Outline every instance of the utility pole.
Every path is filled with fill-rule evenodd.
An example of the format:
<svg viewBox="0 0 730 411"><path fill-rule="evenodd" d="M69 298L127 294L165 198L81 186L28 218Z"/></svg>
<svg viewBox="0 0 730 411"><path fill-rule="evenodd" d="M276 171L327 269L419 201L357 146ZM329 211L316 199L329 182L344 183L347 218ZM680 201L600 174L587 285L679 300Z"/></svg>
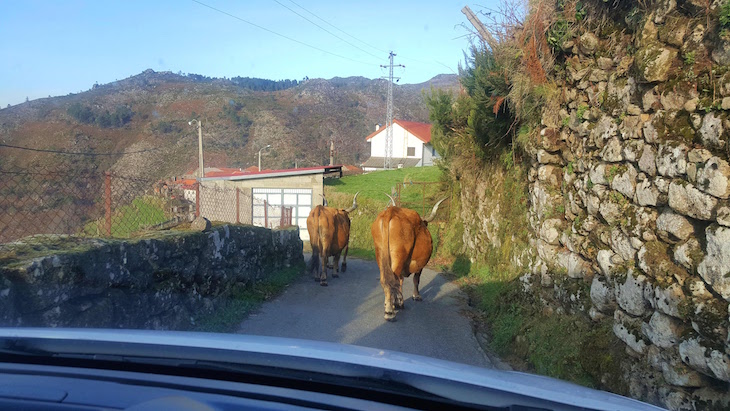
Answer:
<svg viewBox="0 0 730 411"><path fill-rule="evenodd" d="M201 180L204 176L203 152L202 143L202 124L200 120L194 119L188 122L190 126L194 121L198 123L198 132L199 136L198 140L199 162L199 171L198 175Z"/></svg>
<svg viewBox="0 0 730 411"><path fill-rule="evenodd" d="M330 156L329 165L332 166L334 165L334 140L331 140L330 151Z"/></svg>
<svg viewBox="0 0 730 411"><path fill-rule="evenodd" d="M393 61L396 54L391 51L389 54L389 66L381 65L382 68L389 68L388 87L387 101L386 130L385 154L384 163L384 169L391 169L393 146L393 132L392 128L393 116L393 68L394 66ZM406 67L400 64L399 65L395 65L395 67ZM395 79L399 79L399 77Z"/></svg>
<svg viewBox="0 0 730 411"><path fill-rule="evenodd" d="M476 16L468 6L465 6L461 11L467 18L470 22L477 30L481 39L489 45L492 50L494 50L497 44L497 43L493 36L491 35L483 24Z"/></svg>
<svg viewBox="0 0 730 411"><path fill-rule="evenodd" d="M258 170L260 173L261 169L261 152L266 149L271 147L271 145L266 145L265 147L261 148L258 152Z"/></svg>

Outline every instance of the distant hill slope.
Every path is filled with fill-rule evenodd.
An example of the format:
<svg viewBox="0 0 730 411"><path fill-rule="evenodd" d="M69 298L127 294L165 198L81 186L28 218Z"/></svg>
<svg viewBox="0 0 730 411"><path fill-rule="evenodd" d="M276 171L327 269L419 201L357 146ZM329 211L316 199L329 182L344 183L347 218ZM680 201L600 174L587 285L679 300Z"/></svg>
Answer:
<svg viewBox="0 0 730 411"><path fill-rule="evenodd" d="M252 82L210 78L148 70L138 75L104 85L96 85L86 92L35 100L0 110L0 143L45 150L89 153L132 152L136 154L108 156L85 156L54 154L0 147L0 167L51 167L61 164L77 168L118 171L133 176L156 178L178 175L197 167L197 127L187 124L194 117L202 120L206 166L244 167L257 164L257 151L269 143L273 147L262 156L262 166L269 168L293 167L296 160L302 166L328 162L329 140L334 139L336 146L336 163L357 164L369 156L364 138L373 130L376 123L385 123L387 81L357 77L310 80L280 91L252 91ZM428 122L428 114L422 93L431 87L458 90L457 75L439 75L426 83L394 86L395 118Z"/></svg>

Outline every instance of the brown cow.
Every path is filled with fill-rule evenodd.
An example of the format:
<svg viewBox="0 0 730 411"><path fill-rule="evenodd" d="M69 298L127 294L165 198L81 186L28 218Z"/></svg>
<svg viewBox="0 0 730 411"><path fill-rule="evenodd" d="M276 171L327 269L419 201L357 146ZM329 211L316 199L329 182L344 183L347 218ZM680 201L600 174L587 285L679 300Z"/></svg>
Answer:
<svg viewBox="0 0 730 411"><path fill-rule="evenodd" d="M380 271L380 280L385 296L385 313L384 318L389 321L395 321L395 309L400 309L404 307L402 288L404 278L414 274L413 281L414 287L413 298L416 302L422 300L418 289L422 270L429 261L432 251L432 240L431 235L427 227L428 223L434 219L439 206L445 198L436 203L430 215L423 220L417 212L406 208L397 207L391 196L391 205L377 216L371 227L371 231L374 241L376 258Z"/></svg>
<svg viewBox="0 0 730 411"><path fill-rule="evenodd" d="M339 209L327 206L327 201L324 197L324 205L319 205L312 209L307 219L307 228L309 233L312 250L312 257L309 264L309 271L313 273L315 280L319 280L321 286L327 286L327 276L328 260L331 255L334 261L334 271L332 275L335 278L339 276L339 259L344 250L344 257L342 265L342 272L346 271L346 258L349 247L350 221L349 213L357 208L357 192L354 197L352 207L345 209Z"/></svg>

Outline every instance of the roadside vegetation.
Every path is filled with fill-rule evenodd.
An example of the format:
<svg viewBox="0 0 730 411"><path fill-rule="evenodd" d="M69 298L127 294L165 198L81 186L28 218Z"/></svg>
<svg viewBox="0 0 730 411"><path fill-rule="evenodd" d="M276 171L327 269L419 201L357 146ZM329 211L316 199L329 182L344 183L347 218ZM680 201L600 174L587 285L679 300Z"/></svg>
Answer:
<svg viewBox="0 0 730 411"><path fill-rule="evenodd" d="M434 89L426 98L432 124L432 141L442 157L443 178L452 188L461 204L454 204L453 218L440 234L437 262L469 293L472 304L481 312L481 325L490 337L489 348L516 368L620 393L628 392L618 378L606 382L605 375L620 376L620 362L615 359L623 354L608 323L595 326L583 315L555 315L531 294L524 292L519 277L529 269L528 172L531 158L536 151L544 113L558 113L560 91L549 75L555 62L556 46L569 37L577 25L590 23L585 21L584 2L567 0L555 3L544 1L529 2L528 10L522 2L503 1L500 9L480 15L489 20L485 25L490 35L475 43L467 53L459 77L464 92L457 95ZM482 212L475 216L480 203Z"/></svg>
<svg viewBox="0 0 730 411"><path fill-rule="evenodd" d="M286 268L267 276L263 279L235 288L231 291L223 305L214 312L198 317L193 331L231 333L236 332L242 320L259 307L265 302L277 296L293 281L300 276L304 269L303 265Z"/></svg>

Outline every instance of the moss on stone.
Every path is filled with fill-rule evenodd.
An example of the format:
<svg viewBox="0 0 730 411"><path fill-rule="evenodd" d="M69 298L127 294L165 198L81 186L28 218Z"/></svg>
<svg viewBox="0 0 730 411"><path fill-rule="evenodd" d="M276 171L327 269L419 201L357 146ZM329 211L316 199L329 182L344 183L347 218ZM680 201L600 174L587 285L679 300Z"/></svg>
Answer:
<svg viewBox="0 0 730 411"><path fill-rule="evenodd" d="M606 169L605 173L605 177L607 181L611 184L613 180L617 175L623 174L628 170L628 166L624 164L613 164Z"/></svg>
<svg viewBox="0 0 730 411"><path fill-rule="evenodd" d="M644 245L646 251L643 257L645 263L648 270L647 274L652 282L662 287L667 287L672 284L677 282L677 278L683 278L687 276L687 272L673 262L669 246L661 241L656 240L647 242Z"/></svg>
<svg viewBox="0 0 730 411"><path fill-rule="evenodd" d="M622 109L622 103L620 99L616 95L612 94L607 91L604 91L601 105L601 109L608 114L612 115L616 112Z"/></svg>

